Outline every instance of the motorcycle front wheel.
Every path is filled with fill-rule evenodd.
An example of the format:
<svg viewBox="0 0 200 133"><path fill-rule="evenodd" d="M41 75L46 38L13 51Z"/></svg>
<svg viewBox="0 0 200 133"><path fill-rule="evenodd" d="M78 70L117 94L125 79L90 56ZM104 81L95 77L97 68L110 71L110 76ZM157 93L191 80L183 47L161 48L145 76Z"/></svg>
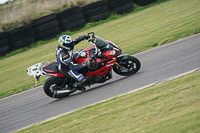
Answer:
<svg viewBox="0 0 200 133"><path fill-rule="evenodd" d="M43 89L46 95L52 98L61 98L68 96L72 93L74 92L71 92L60 95L58 95L55 97L53 91L54 93L55 88L56 90L60 90L63 89L64 80L66 79L63 78L53 77L49 77L51 78L48 78L45 82L43 86Z"/></svg>
<svg viewBox="0 0 200 133"><path fill-rule="evenodd" d="M118 65L115 64L113 67L114 72L120 75L124 76L128 76L134 74L139 71L140 67L141 67L141 63L140 62L136 57L132 56L128 56L128 57L127 59L119 60L121 59L117 60Z"/></svg>

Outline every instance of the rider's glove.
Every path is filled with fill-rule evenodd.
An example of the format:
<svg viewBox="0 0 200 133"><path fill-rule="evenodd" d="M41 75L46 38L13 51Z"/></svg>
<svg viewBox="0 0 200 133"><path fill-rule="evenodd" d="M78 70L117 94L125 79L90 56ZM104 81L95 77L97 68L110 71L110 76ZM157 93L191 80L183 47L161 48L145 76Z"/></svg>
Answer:
<svg viewBox="0 0 200 133"><path fill-rule="evenodd" d="M91 65L92 63L92 59L88 59L90 60L81 64L81 67L86 67Z"/></svg>
<svg viewBox="0 0 200 133"><path fill-rule="evenodd" d="M82 40L90 38L89 34L87 32L87 34L80 36L79 37L80 40Z"/></svg>
<svg viewBox="0 0 200 133"><path fill-rule="evenodd" d="M92 63L93 61L93 60L92 61L91 57L87 63L89 67Z"/></svg>
<svg viewBox="0 0 200 133"><path fill-rule="evenodd" d="M87 32L85 35L83 35L85 39L91 38L90 37L90 36Z"/></svg>

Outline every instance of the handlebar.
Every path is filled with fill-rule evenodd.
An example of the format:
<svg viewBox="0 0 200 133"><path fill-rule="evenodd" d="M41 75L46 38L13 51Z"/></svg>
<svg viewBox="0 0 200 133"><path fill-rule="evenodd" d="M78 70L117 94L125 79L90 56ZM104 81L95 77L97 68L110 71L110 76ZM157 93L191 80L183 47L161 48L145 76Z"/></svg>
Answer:
<svg viewBox="0 0 200 133"><path fill-rule="evenodd" d="M89 34L88 32L89 36L91 33L91 37L93 38L88 38L88 42L90 42L95 48L95 55L96 55L100 56L101 54L101 53L100 49L98 49L95 43L96 39L95 34L94 32L90 32Z"/></svg>
<svg viewBox="0 0 200 133"><path fill-rule="evenodd" d="M91 69L95 69L99 66L98 65L96 61L96 55L97 55L101 54L100 49L98 49L95 43L96 41L95 33L93 32L89 32L91 33L88 33L90 37L89 39L88 37L88 42L90 42L95 48L95 53L94 51L95 56L90 58L93 59L91 61L93 62L94 60L94 63L91 63L94 65L90 65L89 68Z"/></svg>

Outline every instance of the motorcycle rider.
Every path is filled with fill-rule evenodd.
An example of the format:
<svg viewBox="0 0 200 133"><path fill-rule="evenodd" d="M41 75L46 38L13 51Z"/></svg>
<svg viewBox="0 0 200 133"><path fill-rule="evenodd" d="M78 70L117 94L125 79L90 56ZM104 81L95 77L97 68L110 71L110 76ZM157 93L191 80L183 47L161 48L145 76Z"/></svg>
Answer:
<svg viewBox="0 0 200 133"><path fill-rule="evenodd" d="M89 34L85 34L85 35L80 36L77 38L73 40L72 40L71 36L67 35L60 36L58 40L59 44L56 50L57 65L60 72L62 74L68 77L76 80L77 82L74 83L72 91L75 89L77 89L81 91L85 91L87 89L83 86L87 84L87 80L85 76L77 72L79 70L84 67L90 66L92 62L90 59L88 62L86 62L79 64L74 63L73 59L82 51L80 50L73 54L73 50L75 45L76 45L80 42L86 39L90 38Z"/></svg>

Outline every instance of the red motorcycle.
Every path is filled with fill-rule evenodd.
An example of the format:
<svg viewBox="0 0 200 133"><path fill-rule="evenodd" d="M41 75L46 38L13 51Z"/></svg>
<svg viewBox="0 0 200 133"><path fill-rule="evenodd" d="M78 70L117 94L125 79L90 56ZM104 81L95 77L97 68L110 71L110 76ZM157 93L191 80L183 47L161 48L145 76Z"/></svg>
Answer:
<svg viewBox="0 0 200 133"><path fill-rule="evenodd" d="M86 86L89 86L96 83L103 83L108 80L112 78L112 67L114 72L120 75L127 76L134 74L140 70L141 64L139 60L136 57L127 55L121 55L122 51L122 49L121 48L110 41L106 41L103 39L97 36L93 33L89 33L93 36L87 40L94 46L92 46L87 48L83 50L75 57L74 62L79 63L87 62L88 61L92 59L93 64L89 67L82 68L82 69L78 71L80 73L84 75L85 75L89 82ZM49 63L47 62L42 62L34 65L28 68L27 71L28 75L33 76L34 76L38 81L40 76L52 76L46 80L43 86L43 89L46 95L53 98L60 98L65 97L78 90L72 90L73 85L76 81L76 80L66 77L60 73L57 67L57 62L52 62L46 65L42 65L45 63Z"/></svg>

